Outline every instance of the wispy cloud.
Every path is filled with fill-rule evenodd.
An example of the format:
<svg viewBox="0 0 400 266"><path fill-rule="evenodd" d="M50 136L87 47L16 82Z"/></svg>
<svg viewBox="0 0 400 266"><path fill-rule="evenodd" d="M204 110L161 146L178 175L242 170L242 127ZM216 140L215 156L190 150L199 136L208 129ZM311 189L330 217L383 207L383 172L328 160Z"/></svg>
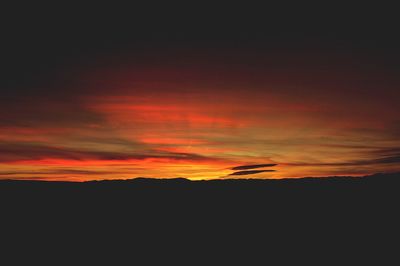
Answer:
<svg viewBox="0 0 400 266"><path fill-rule="evenodd" d="M370 157L370 159L365 159L346 161L342 162L322 163L310 163L306 162L302 163L289 163L285 165L294 166L339 166L337 167L344 166L365 166L369 165L390 164L400 164L400 147L395 147L393 148L381 148L365 152L363 155L364 156Z"/></svg>
<svg viewBox="0 0 400 266"><path fill-rule="evenodd" d="M134 160L157 159L184 160L197 161L206 160L210 160L210 158L194 153L183 153L151 150L142 152L131 153L127 152L114 152L108 151L86 150L73 149L69 148L48 146L39 144L25 143L4 143L0 143L0 162L4 163L7 162L11 162L32 160L51 159L58 159L82 161L87 160L96 160L115 161Z"/></svg>
<svg viewBox="0 0 400 266"><path fill-rule="evenodd" d="M53 170L47 169L48 170L36 171L25 171L21 170L15 171L0 172L0 176L4 176L23 175L74 175L93 175L112 174L117 174L121 172L113 171L92 171L88 170L70 169L57 169Z"/></svg>

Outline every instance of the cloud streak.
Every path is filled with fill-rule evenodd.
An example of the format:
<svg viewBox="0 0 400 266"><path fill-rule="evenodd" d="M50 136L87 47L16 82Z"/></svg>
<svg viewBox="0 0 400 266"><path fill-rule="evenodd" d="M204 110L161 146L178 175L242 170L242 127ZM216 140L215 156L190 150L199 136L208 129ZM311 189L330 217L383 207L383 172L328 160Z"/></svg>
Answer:
<svg viewBox="0 0 400 266"><path fill-rule="evenodd" d="M255 169L259 168L270 167L277 166L277 164L257 164L255 165L245 165L237 166L230 169L233 170L244 170Z"/></svg>
<svg viewBox="0 0 400 266"><path fill-rule="evenodd" d="M393 148L382 148L371 151L365 152L363 156L375 157L375 158L360 160L353 160L345 162L323 163L290 163L285 165L298 166L335 166L339 167L344 166L362 166L375 165L396 164L400 164L400 148L397 147Z"/></svg>
<svg viewBox="0 0 400 266"><path fill-rule="evenodd" d="M249 175L261 173L266 172L274 172L277 170L251 170L247 171L239 171L229 174L229 176L234 176Z"/></svg>
<svg viewBox="0 0 400 266"><path fill-rule="evenodd" d="M147 152L140 153L116 152L106 151L84 150L47 146L38 144L23 143L0 143L0 163L6 163L22 161L26 161L46 159L57 159L81 161L90 160L119 161L155 159L183 160L194 161L211 160L208 157L192 153L184 153L160 151L151 150Z"/></svg>
<svg viewBox="0 0 400 266"><path fill-rule="evenodd" d="M70 169L59 169L51 170L45 169L47 170L35 171L16 171L0 172L0 176L24 175L76 175L96 175L113 174L117 174L121 172L113 171L92 171L88 170Z"/></svg>

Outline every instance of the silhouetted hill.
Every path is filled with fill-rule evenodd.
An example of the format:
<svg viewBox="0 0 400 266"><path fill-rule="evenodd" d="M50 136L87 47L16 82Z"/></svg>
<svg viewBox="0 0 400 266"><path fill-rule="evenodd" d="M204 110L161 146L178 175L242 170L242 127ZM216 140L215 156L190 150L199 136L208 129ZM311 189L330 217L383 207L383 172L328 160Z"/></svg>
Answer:
<svg viewBox="0 0 400 266"><path fill-rule="evenodd" d="M31 180L0 180L0 186L3 188L12 188L13 186L60 187L84 187L107 186L129 186L131 187L144 185L157 186L159 185L164 186L186 185L189 187L200 186L204 187L209 186L224 186L228 185L243 186L256 186L260 187L277 186L300 185L315 186L328 184L332 186L339 184L347 184L360 183L364 185L372 183L383 185L399 182L400 184L400 173L378 173L370 175L358 177L352 176L337 176L315 177L292 178L274 179L255 179L251 178L245 179L238 178L232 179L217 179L192 181L185 178L173 178L169 179L159 178L148 178L142 177L126 179L103 180L80 182L74 182Z"/></svg>
<svg viewBox="0 0 400 266"><path fill-rule="evenodd" d="M122 258L134 259L144 251L146 262L161 259L172 254L181 259L191 256L187 263L215 256L220 257L220 261L250 253L243 262L271 261L272 256L279 261L306 259L316 262L321 255L328 262L338 264L351 258L365 259L379 251L392 252L396 246L388 244L398 240L400 222L398 213L400 173L388 174L379 174L363 177L340 177L269 180L239 179L203 181L191 181L181 178L167 180L141 178L128 180L83 182L0 181L1 225L3 242L7 243L8 249L19 250L21 245L43 250L43 242L47 243L45 252L55 254L61 250L89 257L89 261L100 260L111 250L118 250L118 256L113 256L112 261ZM379 257L380 263L388 257Z"/></svg>
<svg viewBox="0 0 400 266"><path fill-rule="evenodd" d="M190 209L195 204L210 205L211 209L219 204L225 204L223 208L237 207L247 205L251 208L263 208L267 206L271 209L275 208L299 206L307 208L321 204L329 204L337 206L343 204L344 209L348 209L350 205L363 202L357 209L364 207L370 203L377 204L387 199L400 199L398 191L400 182L400 173L390 173L388 174L376 174L362 177L340 176L327 177L271 180L261 179L225 179L205 181L191 181L184 178L168 179L156 179L140 178L125 180L113 180L82 182L59 182L4 180L0 182L0 196L2 201L23 206L38 202L46 204L84 204L89 201L94 203L91 208L96 208L102 205L119 207L131 203L140 208L146 205L163 206L180 206L187 205ZM393 202L385 202L386 206Z"/></svg>

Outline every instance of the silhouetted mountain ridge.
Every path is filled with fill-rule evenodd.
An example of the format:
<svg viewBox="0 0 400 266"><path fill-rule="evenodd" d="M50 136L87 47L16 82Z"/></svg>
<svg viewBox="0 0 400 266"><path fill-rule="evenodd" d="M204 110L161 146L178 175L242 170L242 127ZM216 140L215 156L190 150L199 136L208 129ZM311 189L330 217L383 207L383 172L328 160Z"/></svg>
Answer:
<svg viewBox="0 0 400 266"><path fill-rule="evenodd" d="M156 178L140 177L124 179L108 179L79 182L69 181L54 181L18 179L8 179L0 180L0 184L11 183L42 183L73 184L104 184L119 183L123 184L148 183L161 183L159 184L174 183L256 183L260 184L285 183L315 183L329 181L371 181L382 182L397 179L400 181L400 172L396 172L394 173L378 173L362 176L324 176L293 178L271 179L243 178L208 179L200 180L191 180L183 177L171 178Z"/></svg>

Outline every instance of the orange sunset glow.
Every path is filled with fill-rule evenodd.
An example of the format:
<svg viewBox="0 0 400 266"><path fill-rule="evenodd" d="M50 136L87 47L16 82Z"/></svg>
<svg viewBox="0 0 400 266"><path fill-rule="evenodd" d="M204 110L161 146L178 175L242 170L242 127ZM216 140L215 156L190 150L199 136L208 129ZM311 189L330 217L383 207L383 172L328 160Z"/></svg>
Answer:
<svg viewBox="0 0 400 266"><path fill-rule="evenodd" d="M298 54L263 54L257 57L250 53L227 51L218 54L206 53L194 57L184 51L162 56L151 54L138 57L102 57L72 71L60 72L50 90L46 87L37 93L19 96L3 103L0 130L0 179L26 179L80 181L110 179L126 179L138 177L165 178L185 177L193 180L231 178L274 178L337 175L361 175L384 171L398 171L400 136L397 81L395 74L366 63L369 59L363 55L310 52ZM240 172L233 169L238 167L249 170Z"/></svg>

